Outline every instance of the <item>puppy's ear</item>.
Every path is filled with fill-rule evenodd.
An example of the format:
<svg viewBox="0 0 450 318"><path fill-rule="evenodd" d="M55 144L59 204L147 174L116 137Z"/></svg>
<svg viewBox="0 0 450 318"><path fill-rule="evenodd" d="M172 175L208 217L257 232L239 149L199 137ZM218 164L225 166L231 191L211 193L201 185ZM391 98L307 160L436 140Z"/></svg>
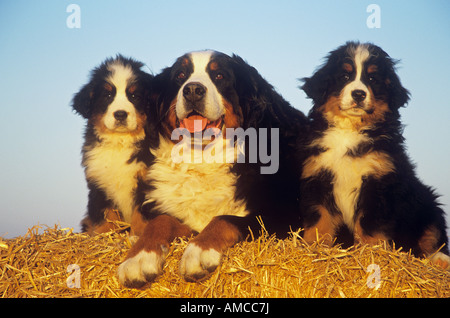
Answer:
<svg viewBox="0 0 450 318"><path fill-rule="evenodd" d="M403 87L397 74L396 74L394 65L392 65L388 78L386 82L389 92L389 104L391 108L396 109L405 106L408 102L410 98L410 94L408 90Z"/></svg>
<svg viewBox="0 0 450 318"><path fill-rule="evenodd" d="M319 106L323 105L326 101L329 95L329 91L333 84L334 79L332 75L334 71L334 67L330 60L329 62L316 71L312 76L308 78L304 78L300 79L304 84L300 88L305 92L307 96L313 100L314 106Z"/></svg>
<svg viewBox="0 0 450 318"><path fill-rule="evenodd" d="M84 86L83 86L79 92L75 94L72 100L72 108L79 114L85 118L89 118L91 116L92 110L92 105L91 105L94 92L92 83L89 83Z"/></svg>
<svg viewBox="0 0 450 318"><path fill-rule="evenodd" d="M313 100L313 105L316 107L323 105L327 100L332 92L335 88L336 81L335 74L337 74L339 68L342 63L341 57L346 49L347 51L347 46L353 43L348 43L330 52L325 58L325 63L318 69L315 72L311 77L299 80L305 83L300 88L305 92L307 96Z"/></svg>

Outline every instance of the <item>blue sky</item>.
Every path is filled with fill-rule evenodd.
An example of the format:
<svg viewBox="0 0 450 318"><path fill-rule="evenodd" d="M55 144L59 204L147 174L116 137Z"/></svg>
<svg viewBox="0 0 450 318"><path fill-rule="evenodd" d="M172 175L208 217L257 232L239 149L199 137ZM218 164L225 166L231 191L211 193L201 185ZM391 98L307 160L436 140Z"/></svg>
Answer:
<svg viewBox="0 0 450 318"><path fill-rule="evenodd" d="M447 163L450 153L450 124L450 100L448 96L450 65L448 58L450 47L450 1L409 1L348 0L290 1L284 0L174 1L124 1L0 0L0 102L2 110L0 172L0 236L11 237L25 234L28 228L37 224L53 226L72 227L77 231L87 203L87 190L80 162L84 120L71 112L70 99L86 81L89 71L105 59L118 53L133 57L145 63L147 72L158 73L163 67L171 65L178 56L192 50L213 49L229 54L236 53L253 65L296 108L308 113L311 103L298 88L298 78L309 76L321 64L326 53L349 40L370 41L384 48L393 58L400 59L399 72L402 82L412 93L412 101L402 112L409 155L416 164L420 178L437 189L446 210L450 212L450 170ZM66 19L71 14L65 11L71 2L80 6L81 28L67 28ZM365 10L372 2L381 8L381 28L368 28L366 21L370 14Z"/></svg>

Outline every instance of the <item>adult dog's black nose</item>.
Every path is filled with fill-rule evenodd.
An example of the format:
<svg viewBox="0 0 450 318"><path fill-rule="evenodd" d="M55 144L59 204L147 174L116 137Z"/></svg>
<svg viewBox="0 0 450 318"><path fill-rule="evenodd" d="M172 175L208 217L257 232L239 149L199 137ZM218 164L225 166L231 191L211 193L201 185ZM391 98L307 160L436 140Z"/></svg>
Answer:
<svg viewBox="0 0 450 318"><path fill-rule="evenodd" d="M206 93L207 88L202 84L197 82L193 82L185 85L183 89L183 95L186 100L193 103L197 102L201 100L202 100Z"/></svg>
<svg viewBox="0 0 450 318"><path fill-rule="evenodd" d="M119 110L113 113L115 119L121 121L122 121L126 119L128 115L126 111L122 110Z"/></svg>
<svg viewBox="0 0 450 318"><path fill-rule="evenodd" d="M362 90L353 90L351 94L353 98L356 102L360 102L364 100L366 97L366 92Z"/></svg>

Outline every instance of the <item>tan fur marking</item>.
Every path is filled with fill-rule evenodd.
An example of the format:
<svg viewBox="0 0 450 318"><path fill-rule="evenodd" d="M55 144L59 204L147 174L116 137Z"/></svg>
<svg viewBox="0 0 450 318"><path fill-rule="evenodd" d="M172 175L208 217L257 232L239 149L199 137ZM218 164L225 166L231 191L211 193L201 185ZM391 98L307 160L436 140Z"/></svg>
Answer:
<svg viewBox="0 0 450 318"><path fill-rule="evenodd" d="M119 136L122 135L126 135L140 139L143 139L144 129L146 122L147 118L145 113L140 113L136 111L136 118L137 126L135 130L131 131L118 132L112 131L105 126L103 119L103 116L107 114L98 114L91 117L89 121L95 128L96 133L98 137L102 138L106 136L110 136L115 135Z"/></svg>
<svg viewBox="0 0 450 318"><path fill-rule="evenodd" d="M355 225L354 234L355 242L357 242L365 244L374 245L378 244L382 241L387 241L390 239L387 237L382 233L373 233L372 235L368 235L362 228L360 222L361 216L356 220Z"/></svg>
<svg viewBox="0 0 450 318"><path fill-rule="evenodd" d="M128 92L131 94L132 94L136 91L137 87L137 85L132 85L128 88Z"/></svg>
<svg viewBox="0 0 450 318"><path fill-rule="evenodd" d="M225 107L225 115L224 120L226 129L227 128L238 128L242 126L242 111L239 107L239 112L240 113L236 114L233 109L233 105L223 98L223 103Z"/></svg>
<svg viewBox="0 0 450 318"><path fill-rule="evenodd" d="M183 58L181 65L184 67L188 66L190 62L188 58L184 57L186 58Z"/></svg>
<svg viewBox="0 0 450 318"><path fill-rule="evenodd" d="M343 68L346 72L351 73L353 72L353 67L352 65L348 63L344 63L343 66Z"/></svg>
<svg viewBox="0 0 450 318"><path fill-rule="evenodd" d="M367 69L367 73L369 74L377 72L378 68L377 65L372 64L370 65L369 65Z"/></svg>
<svg viewBox="0 0 450 318"><path fill-rule="evenodd" d="M374 95L372 89L369 87L370 96L372 96L371 103L370 101L371 109L374 111L370 114L367 113L361 116L361 124L360 128L370 127L371 126L377 123L382 122L386 119L385 118L386 113L391 112L387 103L379 100L377 100L373 97Z"/></svg>
<svg viewBox="0 0 450 318"><path fill-rule="evenodd" d="M130 235L135 236L141 236L146 226L147 222L147 220L145 220L140 212L140 207L135 207L135 208L132 215L130 225L131 230L130 231Z"/></svg>
<svg viewBox="0 0 450 318"><path fill-rule="evenodd" d="M181 223L176 219L168 215L160 215L147 222L143 232L136 243L132 247L128 253L126 259L136 256L139 252L144 251L148 252L152 251L159 255L162 255L162 246L166 247L177 237L189 236L192 232L189 227Z"/></svg>
<svg viewBox="0 0 450 318"><path fill-rule="evenodd" d="M171 139L171 135L173 131L177 128L177 124L176 107L177 99L175 96L175 98L171 103L169 107L169 109L166 114L161 114L161 116L166 116L163 120L163 125L165 137L169 140ZM173 141L175 143L179 141ZM162 109L162 104L161 107Z"/></svg>
<svg viewBox="0 0 450 318"><path fill-rule="evenodd" d="M86 229L86 233L91 236L99 234L108 232L120 228L114 222L118 221L122 222L123 221L120 214L118 210L109 208L104 211L104 219L101 223L94 225L89 217L84 218L82 222Z"/></svg>
<svg viewBox="0 0 450 318"><path fill-rule="evenodd" d="M387 103L376 99L372 97L370 102L372 113L365 113L361 116L355 116L347 115L346 112L342 111L340 107L341 103L340 97L336 96L331 96L326 103L319 108L329 123L337 127L350 128L356 131L360 131L369 127L377 123L385 120L385 114L390 111ZM374 96L372 91L369 87L370 96Z"/></svg>
<svg viewBox="0 0 450 318"><path fill-rule="evenodd" d="M323 244L324 243L330 246L332 245L335 237L335 232L338 225L342 223L342 220L341 216L332 216L326 208L322 206L317 206L317 211L320 215L318 222L314 225L310 227L305 229L304 234L304 238L306 242L311 243L323 240Z"/></svg>
<svg viewBox="0 0 450 318"><path fill-rule="evenodd" d="M433 226L431 226L425 230L421 238L420 238L418 243L419 247L425 256L435 253L439 246L437 246L440 236L439 231Z"/></svg>
<svg viewBox="0 0 450 318"><path fill-rule="evenodd" d="M215 217L203 230L198 236L191 240L191 243L195 243L199 247L204 250L212 248L219 252L223 252L228 248L232 246L241 240L242 240L242 235L238 229L232 224L222 219Z"/></svg>
<svg viewBox="0 0 450 318"><path fill-rule="evenodd" d="M113 86L109 83L105 83L103 87L109 92L112 92L113 90Z"/></svg>
<svg viewBox="0 0 450 318"><path fill-rule="evenodd" d="M212 61L209 65L209 69L213 71L217 70L219 67L218 63L213 61L213 63Z"/></svg>

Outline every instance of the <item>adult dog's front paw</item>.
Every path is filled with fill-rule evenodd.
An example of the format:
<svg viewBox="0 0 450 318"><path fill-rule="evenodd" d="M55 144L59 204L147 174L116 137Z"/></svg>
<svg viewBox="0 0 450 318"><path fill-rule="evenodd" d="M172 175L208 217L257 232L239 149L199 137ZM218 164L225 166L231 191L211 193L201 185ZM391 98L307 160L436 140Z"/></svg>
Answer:
<svg viewBox="0 0 450 318"><path fill-rule="evenodd" d="M204 250L194 243L189 243L183 255L181 260L179 269L180 273L184 277L186 281L199 281L209 276L217 267L220 263L221 257L222 254L216 250L212 248Z"/></svg>
<svg viewBox="0 0 450 318"><path fill-rule="evenodd" d="M149 283L155 280L155 278L163 272L163 267L165 260L164 253L158 253L154 251L148 251L142 250L134 256L127 259L118 267L117 274L120 283L124 286L130 288L140 288Z"/></svg>

